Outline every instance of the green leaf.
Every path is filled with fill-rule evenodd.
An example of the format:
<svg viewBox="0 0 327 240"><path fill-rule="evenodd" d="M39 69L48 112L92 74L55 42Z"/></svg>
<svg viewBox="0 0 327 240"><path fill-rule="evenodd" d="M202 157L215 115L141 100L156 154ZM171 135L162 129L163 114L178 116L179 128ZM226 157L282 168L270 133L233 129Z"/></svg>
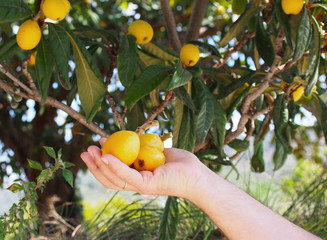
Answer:
<svg viewBox="0 0 327 240"><path fill-rule="evenodd" d="M75 166L75 164L70 162L63 162L64 168L67 168Z"/></svg>
<svg viewBox="0 0 327 240"><path fill-rule="evenodd" d="M246 95L247 95L251 88L251 86L250 86L246 88L236 97L236 98L228 108L227 110L226 108L226 118L229 119L231 118L232 114L234 111L241 103Z"/></svg>
<svg viewBox="0 0 327 240"><path fill-rule="evenodd" d="M178 138L181 126L183 114L184 105L182 101L177 98L175 101L174 110L174 116L173 133L173 147L177 147L178 143Z"/></svg>
<svg viewBox="0 0 327 240"><path fill-rule="evenodd" d="M289 120L289 115L284 96L284 94L279 94L276 99L274 103L273 116L273 118L275 129L276 138L278 139L285 149L286 153L290 153L292 152L292 148L290 142L290 138L289 133L290 135L288 122Z"/></svg>
<svg viewBox="0 0 327 240"><path fill-rule="evenodd" d="M166 239L172 240L176 239L177 234L177 230L179 219L179 205L178 198L169 196L166 201L165 207L162 216L160 220L159 230L159 234L158 239L161 240L168 240Z"/></svg>
<svg viewBox="0 0 327 240"><path fill-rule="evenodd" d="M8 60L18 52L21 50L16 41L16 36L14 35L7 39L0 47L0 62Z"/></svg>
<svg viewBox="0 0 327 240"><path fill-rule="evenodd" d="M311 66L309 67L308 71L313 73L307 78L308 83L305 89L304 94L306 96L308 96L312 93L313 89L316 84L318 80L319 74L319 68L321 49L321 38L320 34L319 25L315 18L312 15L313 27L314 38L313 41L312 46L310 49L310 64ZM314 55L311 55L311 51L312 51Z"/></svg>
<svg viewBox="0 0 327 240"><path fill-rule="evenodd" d="M44 100L46 100L48 93L48 91L52 74L54 63L53 53L48 40L43 37L42 37L37 47L36 52L37 50L35 66L37 78L40 88L41 93Z"/></svg>
<svg viewBox="0 0 327 240"><path fill-rule="evenodd" d="M119 78L124 87L128 87L133 81L135 73L138 67L138 63L139 59L137 51L136 38L130 35L126 35L128 36L124 36L121 47L119 49L117 62L117 66Z"/></svg>
<svg viewBox="0 0 327 240"><path fill-rule="evenodd" d="M220 46L223 47L228 44L231 40L242 32L244 28L247 24L250 19L260 8L259 6L255 5L243 12L243 13L237 20L237 21L233 23L229 30L219 43Z"/></svg>
<svg viewBox="0 0 327 240"><path fill-rule="evenodd" d="M288 153L285 149L282 143L277 138L276 141L276 147L275 152L273 156L274 168L273 170L276 171L281 168L284 164L287 158L288 154Z"/></svg>
<svg viewBox="0 0 327 240"><path fill-rule="evenodd" d="M275 0L275 6L276 14L278 21L281 25L283 29L287 43L291 48L292 50L293 48L292 37L291 32L292 34L291 27L288 15L285 14L281 6L281 0L277 0L276 2Z"/></svg>
<svg viewBox="0 0 327 240"><path fill-rule="evenodd" d="M108 30L98 29L93 27L87 26L79 26L78 28L74 30L74 34L79 36L83 36L87 38L93 39L97 39L101 38L105 40L107 42L112 42L116 44L120 43L117 35L117 32L112 30Z"/></svg>
<svg viewBox="0 0 327 240"><path fill-rule="evenodd" d="M293 60L294 61L298 60L302 56L305 51L308 44L308 42L310 39L311 30L311 26L308 12L305 6L303 12L303 13L298 29L296 39L296 44L294 53Z"/></svg>
<svg viewBox="0 0 327 240"><path fill-rule="evenodd" d="M40 163L39 162L28 159L27 158L29 166L34 169L41 170L42 170L42 167Z"/></svg>
<svg viewBox="0 0 327 240"><path fill-rule="evenodd" d="M188 93L187 92L184 86L180 86L182 87L176 88L173 90L177 98L181 100L187 107L194 111L196 110L196 108L192 99Z"/></svg>
<svg viewBox="0 0 327 240"><path fill-rule="evenodd" d="M74 186L73 175L71 171L66 169L63 169L62 172L65 179L70 185L73 189Z"/></svg>
<svg viewBox="0 0 327 240"><path fill-rule="evenodd" d="M194 82L195 93L196 97L198 100L200 108L198 114L196 122L196 130L195 130L197 138L200 143L203 143L207 135L212 123L214 116L214 106L213 99L209 90L202 80L198 78L199 79L194 79L193 84Z"/></svg>
<svg viewBox="0 0 327 240"><path fill-rule="evenodd" d="M257 17L256 26L256 34L255 39L256 43L256 47L260 56L265 62L268 66L272 65L275 58L275 50L270 38L270 36L266 30L264 26L262 17L258 15Z"/></svg>
<svg viewBox="0 0 327 240"><path fill-rule="evenodd" d="M55 150L51 147L43 146L43 147L46 151L49 156L55 159L57 158L56 155Z"/></svg>
<svg viewBox="0 0 327 240"><path fill-rule="evenodd" d="M194 150L196 138L195 131L195 119L194 112L188 108L184 106L181 124L181 126L179 130L177 146L176 147L186 150L190 152L193 152Z"/></svg>
<svg viewBox="0 0 327 240"><path fill-rule="evenodd" d="M318 95L318 99L320 104L321 109L320 120L320 124L325 137L325 143L327 143L327 105Z"/></svg>
<svg viewBox="0 0 327 240"><path fill-rule="evenodd" d="M23 0L1 0L0 3L0 23L6 22L10 22L21 19L29 17L32 17L33 13L31 9L28 6Z"/></svg>
<svg viewBox="0 0 327 240"><path fill-rule="evenodd" d="M50 176L49 177L50 171L47 167L46 169L43 169L40 174L37 178L37 184L41 183L42 181L42 183L46 181Z"/></svg>
<svg viewBox="0 0 327 240"><path fill-rule="evenodd" d="M190 41L189 43L196 45L197 45L211 53L211 55L217 56L217 57L221 58L221 56L217 48L214 46L204 42L198 41Z"/></svg>
<svg viewBox="0 0 327 240"><path fill-rule="evenodd" d="M92 120L98 109L104 97L106 91L106 87L104 83L100 79L97 73L90 66L89 62L86 58L90 58L89 54L78 38L71 33L66 31L66 32L69 37L71 44L73 48L74 57L76 66L75 67L79 97L83 108L86 114L87 120L89 122Z"/></svg>
<svg viewBox="0 0 327 240"><path fill-rule="evenodd" d="M14 193L16 193L20 191L23 191L24 189L25 188L21 185L17 183L14 183L8 187L7 190L9 190Z"/></svg>
<svg viewBox="0 0 327 240"><path fill-rule="evenodd" d="M192 78L192 75L187 69L183 68L182 63L180 60L177 65L176 71L175 71L171 80L168 86L167 90L170 90L184 85L189 82Z"/></svg>
<svg viewBox="0 0 327 240"><path fill-rule="evenodd" d="M148 94L153 90L159 86L161 82L165 80L173 70L173 68L169 66L161 65L151 65L144 70L136 80L135 80L127 91L125 98L125 101L128 108L131 109L138 100L144 96Z"/></svg>
<svg viewBox="0 0 327 240"><path fill-rule="evenodd" d="M48 23L49 27L50 44L52 48L53 54L62 77L64 80L64 84L62 84L66 90L68 86L69 87L68 91L71 87L71 85L69 79L69 67L68 63L70 56L70 41L68 36L65 30L64 31L61 27L57 27L56 25Z"/></svg>
<svg viewBox="0 0 327 240"><path fill-rule="evenodd" d="M178 53L164 46L162 46L154 42L149 42L149 43L141 45L142 50L148 53L153 56L154 56L163 60L170 61L174 61L179 59L179 57Z"/></svg>
<svg viewBox="0 0 327 240"><path fill-rule="evenodd" d="M220 103L216 100L212 94L209 95L212 97L212 101L214 104L214 118L212 123L211 132L214 142L221 156L223 155L223 151L225 135L225 128L227 121L226 115L224 110Z"/></svg>
<svg viewBox="0 0 327 240"><path fill-rule="evenodd" d="M251 169L256 172L263 172L265 169L265 165L263 155L263 143L261 140L261 142L254 145L254 153L251 159Z"/></svg>
<svg viewBox="0 0 327 240"><path fill-rule="evenodd" d="M236 151L238 152L242 152L248 149L250 145L250 142L247 140L235 139L229 143L228 142L228 146L232 148Z"/></svg>

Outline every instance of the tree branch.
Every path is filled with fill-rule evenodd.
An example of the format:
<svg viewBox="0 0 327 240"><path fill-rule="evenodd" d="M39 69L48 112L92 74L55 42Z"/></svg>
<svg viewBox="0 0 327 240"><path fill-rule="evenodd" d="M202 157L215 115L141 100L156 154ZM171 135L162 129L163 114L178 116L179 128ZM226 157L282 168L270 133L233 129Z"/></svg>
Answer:
<svg viewBox="0 0 327 240"><path fill-rule="evenodd" d="M175 96L172 90L171 90L167 92L165 99L159 106L155 107L149 117L147 118L146 122L151 122L165 109L168 104L172 102Z"/></svg>
<svg viewBox="0 0 327 240"><path fill-rule="evenodd" d="M185 38L186 43L188 41L196 40L199 37L200 29L202 25L202 21L204 17L206 12L206 8L208 3L208 0L194 0L194 3L190 20L186 33Z"/></svg>
<svg viewBox="0 0 327 240"><path fill-rule="evenodd" d="M179 52L181 48L181 45L179 37L176 29L176 25L173 13L169 3L169 0L160 0L161 6L162 11L166 22L168 35L169 40L174 50Z"/></svg>
<svg viewBox="0 0 327 240"><path fill-rule="evenodd" d="M225 144L227 144L239 136L243 131L248 120L251 119L251 115L249 112L250 106L252 102L253 101L258 97L269 87L270 83L274 80L273 76L280 70L278 66L282 58L280 55L282 50L284 34L281 28L279 28L279 31L276 39L275 50L275 58L273 63L269 70L263 79L263 81L259 86L256 91L253 92L246 96L244 100L240 111L241 115L241 117L236 130L227 134L225 140Z"/></svg>
<svg viewBox="0 0 327 240"><path fill-rule="evenodd" d="M106 100L107 99L112 110L116 121L117 121L120 126L121 130L125 130L126 129L125 126L123 119L122 113L121 115L117 110L113 99L110 95L109 92L107 92L105 98L106 96Z"/></svg>

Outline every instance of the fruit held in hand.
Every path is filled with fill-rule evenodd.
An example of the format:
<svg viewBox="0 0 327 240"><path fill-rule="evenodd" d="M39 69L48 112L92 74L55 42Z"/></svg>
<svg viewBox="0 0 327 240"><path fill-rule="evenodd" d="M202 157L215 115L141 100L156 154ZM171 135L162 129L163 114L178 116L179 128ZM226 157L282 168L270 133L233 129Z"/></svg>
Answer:
<svg viewBox="0 0 327 240"><path fill-rule="evenodd" d="M164 144L160 137L159 136L155 134L146 133L141 135L140 136L140 147L148 146L156 148L162 152L164 149Z"/></svg>
<svg viewBox="0 0 327 240"><path fill-rule="evenodd" d="M139 44L143 44L147 43L151 41L153 37L153 29L151 25L145 21L141 20L136 20L138 21L135 21L130 25L128 29L128 33L136 38L136 43Z"/></svg>
<svg viewBox="0 0 327 240"><path fill-rule="evenodd" d="M41 6L42 11L46 17L50 19L55 21L59 21L65 18L65 17L68 13L70 9L70 2L67 0L44 0L43 4Z"/></svg>
<svg viewBox="0 0 327 240"><path fill-rule="evenodd" d="M303 0L281 0L281 4L283 11L287 14L291 14L296 15L300 13L303 7Z"/></svg>
<svg viewBox="0 0 327 240"><path fill-rule="evenodd" d="M26 21L20 26L16 36L17 43L21 49L25 50L29 50L34 48L37 46L41 39L41 30L37 22L31 19Z"/></svg>
<svg viewBox="0 0 327 240"><path fill-rule="evenodd" d="M198 48L195 45L191 44L185 44L180 51L180 58L182 62L184 65L189 67L193 66L198 62L200 53Z"/></svg>
<svg viewBox="0 0 327 240"><path fill-rule="evenodd" d="M136 161L134 163L134 167L139 171L147 170L148 171L152 171L154 170L165 163L165 157L162 151L161 151L157 148L148 146L144 146L140 148L140 151Z"/></svg>
<svg viewBox="0 0 327 240"><path fill-rule="evenodd" d="M119 131L109 136L103 146L102 150L102 154L111 154L118 158L119 160L123 162L129 166L136 160L139 153L140 147L140 140L138 134L132 131L128 131L124 130L123 131Z"/></svg>
<svg viewBox="0 0 327 240"><path fill-rule="evenodd" d="M37 52L35 52L30 56L29 62L28 63L30 67L31 65L31 67L35 66L36 56Z"/></svg>

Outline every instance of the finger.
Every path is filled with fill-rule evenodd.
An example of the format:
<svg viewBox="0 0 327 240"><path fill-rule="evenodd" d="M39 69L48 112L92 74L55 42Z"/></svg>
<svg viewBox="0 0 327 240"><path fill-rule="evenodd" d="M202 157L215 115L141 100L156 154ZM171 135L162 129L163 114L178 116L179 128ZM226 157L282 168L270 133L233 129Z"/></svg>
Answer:
<svg viewBox="0 0 327 240"><path fill-rule="evenodd" d="M98 167L90 153L86 152L85 152L81 154L81 158L85 163L92 174L104 187L116 190L118 190L118 187L111 183L102 173Z"/></svg>
<svg viewBox="0 0 327 240"><path fill-rule="evenodd" d="M101 158L106 165L109 170L118 178L123 182L127 182L128 185L127 190L129 190L138 191L142 186L143 178L142 180L142 175L136 170L130 167L112 155L106 154L101 157Z"/></svg>
<svg viewBox="0 0 327 240"><path fill-rule="evenodd" d="M99 141L99 142L101 146L102 148L107 138L101 138Z"/></svg>

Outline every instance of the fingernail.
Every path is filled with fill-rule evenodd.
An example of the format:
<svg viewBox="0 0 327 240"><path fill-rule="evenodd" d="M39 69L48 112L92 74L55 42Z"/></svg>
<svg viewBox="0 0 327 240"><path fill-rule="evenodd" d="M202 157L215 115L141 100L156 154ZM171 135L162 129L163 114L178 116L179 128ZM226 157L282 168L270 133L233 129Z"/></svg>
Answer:
<svg viewBox="0 0 327 240"><path fill-rule="evenodd" d="M108 159L104 158L106 157L101 157L101 159L104 163L108 165L109 163Z"/></svg>

